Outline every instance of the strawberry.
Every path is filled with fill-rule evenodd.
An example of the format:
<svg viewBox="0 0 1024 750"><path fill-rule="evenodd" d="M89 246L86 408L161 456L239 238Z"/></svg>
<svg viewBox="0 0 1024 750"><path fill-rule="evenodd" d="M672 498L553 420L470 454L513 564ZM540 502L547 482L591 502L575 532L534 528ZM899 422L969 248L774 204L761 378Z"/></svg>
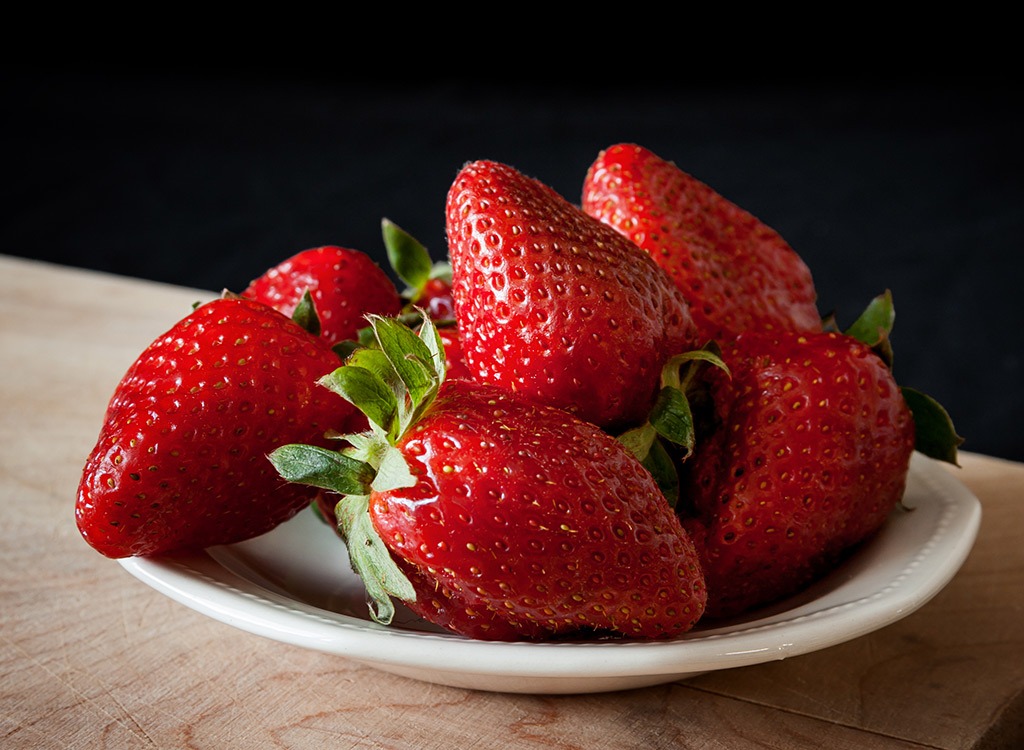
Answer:
<svg viewBox="0 0 1024 750"><path fill-rule="evenodd" d="M816 305L816 292L809 268L779 233L687 173L643 147L633 144L617 144L601 152L588 170L584 183L581 206L586 212L611 226L645 250L669 275L684 295L702 339L728 339L747 329L815 331L822 328Z"/></svg>
<svg viewBox="0 0 1024 750"><path fill-rule="evenodd" d="M81 535L94 549L111 558L156 554L238 541L266 532L309 504L314 494L306 488L284 484L265 456L277 446L297 439L325 446L327 430L350 431L365 423L353 407L316 385L317 379L335 369L341 361L325 342L264 303L232 296L202 304L150 344L132 364L112 395L98 439L83 468L74 512Z"/></svg>
<svg viewBox="0 0 1024 750"><path fill-rule="evenodd" d="M912 451L927 445L925 433L914 426L925 415L927 396L897 385L887 361L875 351L887 351L887 336L878 325L857 325L846 332L747 331L722 345L721 357L729 370L708 368L702 376L713 404L712 429L704 431L683 471L680 512L699 549L708 587L707 618L734 616L797 592L832 569L853 548L877 532L903 497ZM932 455L955 463L955 433L947 432L947 453ZM865 332L873 340L870 344L853 336ZM875 302L889 310L887 295Z"/></svg>
<svg viewBox="0 0 1024 750"><path fill-rule="evenodd" d="M242 296L260 301L292 318L307 291L312 299L321 335L331 345L356 338L359 330L366 325L364 316L369 313L396 315L404 303L392 279L366 254L357 250L331 245L303 250L264 272L242 292Z"/></svg>
<svg viewBox="0 0 1024 750"><path fill-rule="evenodd" d="M695 329L683 296L654 260L619 233L581 211L548 186L502 163L476 160L463 166L450 188L445 206L453 296L465 361L474 378L563 409L610 431L643 419L650 407L664 359L695 344Z"/></svg>
<svg viewBox="0 0 1024 750"><path fill-rule="evenodd" d="M606 635L643 639L670 637L690 630L702 613L706 594L694 546L649 474L623 445L596 426L557 408L540 404L497 386L447 378L442 347L433 323L426 317L417 334L394 320L375 318L376 346L358 350L323 383L364 410L373 428L367 433L347 436L352 447L338 452L302 445L283 446L270 455L284 478L336 493L336 515L354 567L366 585L377 621L388 623L394 613L393 596L427 620L467 637L491 640L538 640L556 637Z"/></svg>
<svg viewBox="0 0 1024 750"><path fill-rule="evenodd" d="M434 321L455 320L453 299L450 279L446 279L434 277L429 279L424 286L416 304L422 307Z"/></svg>
<svg viewBox="0 0 1024 750"><path fill-rule="evenodd" d="M454 325L438 326L438 333L444 350L447 369L446 377L450 379L472 379L472 375L465 362L462 351L462 341L458 326Z"/></svg>

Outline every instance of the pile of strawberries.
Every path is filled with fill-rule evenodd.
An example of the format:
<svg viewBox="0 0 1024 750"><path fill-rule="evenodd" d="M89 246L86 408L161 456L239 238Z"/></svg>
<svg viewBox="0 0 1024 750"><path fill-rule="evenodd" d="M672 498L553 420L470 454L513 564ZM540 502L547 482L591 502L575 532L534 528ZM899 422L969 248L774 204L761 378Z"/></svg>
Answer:
<svg viewBox="0 0 1024 750"><path fill-rule="evenodd" d="M779 234L670 162L635 144L618 144L600 153L585 176L580 205L506 164L477 160L460 169L446 199L447 259L435 264L420 243L389 221L382 222L385 247L403 290L363 252L331 245L301 252L255 279L248 288L199 306L143 351L115 391L96 445L84 467L76 505L77 525L88 544L109 558L160 554L237 542L266 532L312 504L346 542L352 567L363 578L374 619L390 623L397 600L436 625L473 638L509 640L602 637L653 639L681 635L703 620L735 616L792 595L827 573L880 528L902 499L913 450L954 463L960 440L943 409L926 395L896 384L891 369L892 299L884 292L846 329L819 314L811 272Z"/></svg>

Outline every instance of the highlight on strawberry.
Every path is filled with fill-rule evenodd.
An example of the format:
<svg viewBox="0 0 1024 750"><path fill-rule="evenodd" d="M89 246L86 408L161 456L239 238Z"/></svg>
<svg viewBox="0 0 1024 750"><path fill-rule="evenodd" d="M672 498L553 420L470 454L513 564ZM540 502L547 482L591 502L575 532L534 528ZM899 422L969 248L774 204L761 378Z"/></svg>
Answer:
<svg viewBox="0 0 1024 750"><path fill-rule="evenodd" d="M390 623L396 598L422 617L455 633L487 640L537 640L555 637L613 635L628 638L665 638L688 632L702 616L705 602L704 583L695 548L651 476L622 444L596 426L555 407L540 404L490 384L447 379L443 348L433 322L426 315L416 334L399 320L371 317L375 344L355 351L344 365L319 381L365 413L371 429L346 436L338 451L301 443L281 446L269 457L283 477L336 495L335 515L353 567L366 586L376 621Z"/></svg>
<svg viewBox="0 0 1024 750"><path fill-rule="evenodd" d="M446 221L454 298L464 357L473 378L566 410L605 429L614 430L641 422L653 403L665 357L701 346L683 295L650 256L612 228L583 212L547 185L503 163L481 160L465 164L450 187L446 203Z"/></svg>
<svg viewBox="0 0 1024 750"><path fill-rule="evenodd" d="M380 221L384 248L397 283L363 252L330 244L300 252L254 279L246 290L197 307L144 350L117 386L82 474L74 510L84 541L106 556L157 555L240 541L264 534L311 505L345 542L353 570L363 579L375 621L391 624L399 602L429 622L468 637L492 640L591 638L656 639L684 635L702 622L747 616L805 590L872 538L901 506L913 452L956 465L961 439L941 404L896 380L891 335L896 315L890 291L877 296L848 328L818 314L810 270L778 233L673 165L636 144L618 144L602 151L586 174L581 207L508 165L482 159L460 168L444 204L449 257L436 262L420 242L388 218Z"/></svg>
<svg viewBox="0 0 1024 750"><path fill-rule="evenodd" d="M329 430L358 429L363 417L351 406L316 386L317 379L335 369L340 361L326 341L264 303L228 294L201 305L155 339L138 357L116 386L96 442L83 467L75 505L76 524L87 544L111 558L158 554L238 542L269 531L307 507L315 495L306 488L283 485L265 455L282 443L300 440L327 446Z"/></svg>
<svg viewBox="0 0 1024 750"><path fill-rule="evenodd" d="M317 378L337 368L346 341L357 336L367 314L398 314L406 303L388 275L366 253L341 246L327 245L300 251L263 272L240 294L225 290L218 299L199 306L154 340L137 358L114 390L97 441L85 462L75 504L76 523L85 542L108 557L161 554L241 541L267 532L316 501L317 495L306 488L283 485L265 455L283 443L298 439L329 445L328 432L361 430L365 418L349 404L332 397L316 385Z"/></svg>

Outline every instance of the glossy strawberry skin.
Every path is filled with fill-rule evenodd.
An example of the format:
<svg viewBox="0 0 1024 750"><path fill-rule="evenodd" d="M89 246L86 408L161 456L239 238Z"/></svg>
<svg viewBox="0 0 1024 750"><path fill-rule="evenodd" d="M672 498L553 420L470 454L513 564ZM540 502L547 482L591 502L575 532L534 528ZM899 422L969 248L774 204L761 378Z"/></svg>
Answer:
<svg viewBox="0 0 1024 750"><path fill-rule="evenodd" d="M561 635L612 633L631 638L668 638L691 629L705 606L703 582L693 545L650 476L618 442L592 425L554 408L537 405L499 388L462 381L446 381L426 416L397 444L417 479L415 487L372 494L369 507L373 524L417 589L417 601L407 604L426 619L463 635L490 640L538 639Z"/></svg>
<svg viewBox="0 0 1024 750"><path fill-rule="evenodd" d="M125 374L110 401L97 443L85 463L77 495L75 517L82 536L94 549L111 558L156 554L234 542L265 533L309 504L314 494L310 488L283 483L265 456L280 444L300 440L329 446L324 434L329 429L348 431L363 421L353 407L316 384L316 380L341 364L329 347L278 312L258 302L239 298L221 298L198 307L145 349Z"/></svg>
<svg viewBox="0 0 1024 750"><path fill-rule="evenodd" d="M342 341L355 339L359 330L366 326L365 314L396 315L404 304L393 281L369 255L354 249L329 245L303 250L269 269L249 284L242 296L260 301L290 317L308 288L321 323L321 336L331 345Z"/></svg>
<svg viewBox="0 0 1024 750"><path fill-rule="evenodd" d="M867 346L839 333L783 334L742 334L722 350L732 376L708 370L717 425L712 433L703 437L686 468L684 494L694 506L680 512L699 549L708 583L708 618L737 615L800 590L829 570L854 546L876 533L902 499L915 435L911 414L888 368Z"/></svg>
<svg viewBox="0 0 1024 750"><path fill-rule="evenodd" d="M645 148L634 144L617 144L601 152L586 174L581 203L583 210L611 226L642 248L667 272L685 296L703 339L726 339L751 329L815 331L821 329L820 315L816 307L816 292L809 268L779 233L689 174Z"/></svg>
<svg viewBox="0 0 1024 750"><path fill-rule="evenodd" d="M466 363L474 378L555 406L611 430L644 420L650 407L664 361L673 354L695 346L695 330L684 299L661 268L624 237L571 204L546 185L498 162L478 161L465 165L450 188L447 201L447 227L455 306Z"/></svg>
<svg viewBox="0 0 1024 750"><path fill-rule="evenodd" d="M415 304L422 309L435 321L452 321L455 317L451 286L449 282L440 278L432 278L427 281L419 297L415 300Z"/></svg>
<svg viewBox="0 0 1024 750"><path fill-rule="evenodd" d="M444 327L440 327L438 331L444 351L447 371L446 377L452 379L465 379L472 380L472 376L466 364L462 349L462 340L458 327L454 325L449 325Z"/></svg>

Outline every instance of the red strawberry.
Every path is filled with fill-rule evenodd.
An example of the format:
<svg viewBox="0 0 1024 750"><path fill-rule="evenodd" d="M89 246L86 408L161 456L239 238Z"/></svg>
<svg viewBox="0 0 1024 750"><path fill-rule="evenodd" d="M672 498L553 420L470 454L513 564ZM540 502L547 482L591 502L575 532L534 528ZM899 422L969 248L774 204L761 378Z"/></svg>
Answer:
<svg viewBox="0 0 1024 750"><path fill-rule="evenodd" d="M462 351L462 342L458 328L454 325L448 325L437 328L444 349L447 368L446 377L450 379L472 379L472 375L467 366Z"/></svg>
<svg viewBox="0 0 1024 750"><path fill-rule="evenodd" d="M833 332L805 333L782 331L773 333L747 332L724 344L722 354L732 376L712 367L707 370L716 428L698 440L694 454L685 467L682 495L693 507L681 511L701 553L708 589L708 617L718 617L738 614L796 592L831 569L852 547L875 533L902 498L916 433L912 414L887 365L868 346L847 335Z"/></svg>
<svg viewBox="0 0 1024 750"><path fill-rule="evenodd" d="M695 178L641 146L620 143L601 152L586 174L582 198L582 210L611 226L645 250L671 277L686 298L703 340L727 338L749 329L820 331L821 327L812 277L805 263L778 233Z"/></svg>
<svg viewBox="0 0 1024 750"><path fill-rule="evenodd" d="M154 554L239 541L266 532L308 505L314 494L307 488L283 484L266 455L279 445L297 440L326 445L326 430L350 431L365 423L355 409L315 384L318 378L336 369L340 360L326 344L277 311L255 301L233 297L218 299L198 307L143 351L116 387L97 441L83 468L75 510L79 531L92 547L111 558Z"/></svg>
<svg viewBox="0 0 1024 750"><path fill-rule="evenodd" d="M440 341L428 319L417 336L393 321L377 320L374 325L380 347L359 351L325 383L364 408L376 432L350 437L354 449L341 454L300 446L284 446L271 456L286 478L341 492L336 513L356 570L362 574L381 622L389 622L394 595L427 620L468 637L496 640L543 639L556 636L606 634L645 639L675 636L692 628L705 606L703 582L693 545L651 477L622 444L595 426L554 407L540 405L493 385L446 379ZM396 397L388 384L401 379L409 389ZM352 478L346 472L354 468L365 476Z"/></svg>
<svg viewBox="0 0 1024 750"><path fill-rule="evenodd" d="M476 161L462 167L447 197L447 227L455 306L466 363L476 379L564 409L609 430L642 420L649 410L664 361L674 353L693 347L695 330L683 297L662 269L624 237L566 201L552 189L506 165L489 161Z"/></svg>
<svg viewBox="0 0 1024 750"><path fill-rule="evenodd" d="M431 318L436 321L454 320L454 304L450 280L439 278L430 278L423 289L420 297L416 300L416 304L424 309Z"/></svg>
<svg viewBox="0 0 1024 750"><path fill-rule="evenodd" d="M306 290L311 294L323 338L331 345L356 338L359 330L366 325L365 314L396 315L403 304L394 282L368 255L360 251L336 246L323 246L304 250L283 261L252 281L242 295L262 302L292 317Z"/></svg>

